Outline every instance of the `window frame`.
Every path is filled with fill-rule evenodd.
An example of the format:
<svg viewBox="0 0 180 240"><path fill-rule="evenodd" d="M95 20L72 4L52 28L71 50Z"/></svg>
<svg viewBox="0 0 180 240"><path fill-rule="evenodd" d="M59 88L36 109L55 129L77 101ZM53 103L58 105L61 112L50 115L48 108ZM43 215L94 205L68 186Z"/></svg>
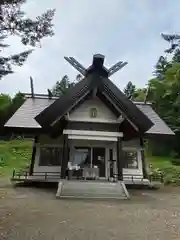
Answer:
<svg viewBox="0 0 180 240"><path fill-rule="evenodd" d="M54 145L49 145L45 144L47 145L40 145L39 148L39 157L38 166L41 167L60 167L62 163L63 148L62 146ZM42 152L41 154L42 149L58 149L61 154L61 156L60 154L57 156L60 156L60 159L59 163L53 164L52 165L49 161L49 164L43 164L41 160L41 156Z"/></svg>
<svg viewBox="0 0 180 240"><path fill-rule="evenodd" d="M90 110L90 118L97 118L98 113L97 112L97 108L95 107L91 107Z"/></svg>
<svg viewBox="0 0 180 240"><path fill-rule="evenodd" d="M141 174L139 175L143 174L142 165L142 161L141 152L142 148L138 147L123 147L123 151L133 151L137 152L138 168L127 168L123 167L123 173L126 174L139 174L137 175Z"/></svg>
<svg viewBox="0 0 180 240"><path fill-rule="evenodd" d="M135 170L139 169L139 162L138 155L138 151L137 151L133 149L132 151L132 149L130 150L131 149L126 150L128 149L124 150L123 148L123 157L125 157L125 153L131 153L135 154L135 160L137 164L137 166L136 167L132 167L132 163L131 166L127 166L130 165L130 162L128 165L127 160L126 162L127 159L124 159L124 164L126 164L127 162L127 165L124 166L124 168L129 169L134 169L132 170L136 169Z"/></svg>

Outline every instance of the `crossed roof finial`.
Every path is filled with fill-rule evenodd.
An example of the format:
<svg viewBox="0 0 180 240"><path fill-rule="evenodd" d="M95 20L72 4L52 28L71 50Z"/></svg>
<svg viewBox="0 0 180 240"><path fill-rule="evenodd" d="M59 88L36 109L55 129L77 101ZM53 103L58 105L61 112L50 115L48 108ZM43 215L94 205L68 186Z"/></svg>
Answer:
<svg viewBox="0 0 180 240"><path fill-rule="evenodd" d="M127 65L127 62L120 61L108 69L103 65L104 63L105 56L100 54L95 54L93 57L93 62L91 66L86 69L83 65L78 62L75 58L71 57L64 57L67 62L68 62L77 70L84 76L85 76L90 72L95 71L102 70L103 73L107 75L107 77L109 77L113 75L115 73L121 69L126 65Z"/></svg>

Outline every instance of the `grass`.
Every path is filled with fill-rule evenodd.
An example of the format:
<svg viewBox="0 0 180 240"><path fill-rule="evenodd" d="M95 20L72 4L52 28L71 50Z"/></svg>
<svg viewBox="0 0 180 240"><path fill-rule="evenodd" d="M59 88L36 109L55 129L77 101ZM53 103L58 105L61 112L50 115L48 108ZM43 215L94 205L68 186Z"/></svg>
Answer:
<svg viewBox="0 0 180 240"><path fill-rule="evenodd" d="M171 159L170 157L153 156L152 156L147 156L148 162L150 165L151 163L153 168L158 168L162 169L163 168L170 167L172 166Z"/></svg>
<svg viewBox="0 0 180 240"><path fill-rule="evenodd" d="M11 176L12 172L14 168L19 169L28 165L29 165L31 159L32 151L32 143L31 141L23 140L25 141L19 140L14 140L12 141L0 141L0 177L5 176Z"/></svg>
<svg viewBox="0 0 180 240"><path fill-rule="evenodd" d="M176 169L180 170L180 166L176 166L172 164L173 157L172 159L172 157L168 157L154 156L147 156L148 163L151 164L152 164L152 168L155 169L159 168L160 169L164 169L172 167L178 168Z"/></svg>

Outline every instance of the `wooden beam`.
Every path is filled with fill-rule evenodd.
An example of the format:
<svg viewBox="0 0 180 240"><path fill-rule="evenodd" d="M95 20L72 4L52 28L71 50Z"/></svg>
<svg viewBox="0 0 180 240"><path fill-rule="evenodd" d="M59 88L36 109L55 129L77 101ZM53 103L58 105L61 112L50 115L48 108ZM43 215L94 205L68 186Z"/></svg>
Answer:
<svg viewBox="0 0 180 240"><path fill-rule="evenodd" d="M29 174L31 177L33 175L34 167L36 154L37 144L39 141L39 137L37 136L35 136L33 146L32 156L31 161L30 167Z"/></svg>
<svg viewBox="0 0 180 240"><path fill-rule="evenodd" d="M105 91L101 93L104 94L104 95L112 104L115 108L116 110L117 108L117 111L121 114L125 121L125 118L133 127L136 131L139 131L138 127L133 123L121 109L117 106L116 105L106 93Z"/></svg>
<svg viewBox="0 0 180 240"><path fill-rule="evenodd" d="M64 135L63 151L62 161L61 168L61 179L65 179L66 177L66 172L69 159L67 158L69 158L69 154L68 141L68 135Z"/></svg>
<svg viewBox="0 0 180 240"><path fill-rule="evenodd" d="M141 150L141 156L142 164L143 176L146 180L148 177L147 168L146 167L146 163L144 151L144 142L142 138L140 138L140 145L142 149Z"/></svg>
<svg viewBox="0 0 180 240"><path fill-rule="evenodd" d="M77 70L84 76L85 76L86 72L86 70L84 66L78 62L75 58L71 57L64 57L65 60L69 63Z"/></svg>
<svg viewBox="0 0 180 240"><path fill-rule="evenodd" d="M118 138L117 145L116 144L117 148L116 150L117 152L117 163L118 177L118 181L123 181L123 155L122 144L122 140L119 136Z"/></svg>

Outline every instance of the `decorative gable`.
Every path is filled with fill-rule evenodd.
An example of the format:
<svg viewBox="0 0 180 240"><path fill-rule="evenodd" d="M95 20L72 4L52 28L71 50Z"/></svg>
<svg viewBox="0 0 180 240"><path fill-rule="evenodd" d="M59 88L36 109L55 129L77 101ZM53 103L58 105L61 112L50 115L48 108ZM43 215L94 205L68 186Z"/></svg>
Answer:
<svg viewBox="0 0 180 240"><path fill-rule="evenodd" d="M80 121L87 122L97 122L112 123L117 122L117 118L115 114L98 98L97 97L95 98L86 100L76 108L69 113L69 120L71 121L75 121L82 122Z"/></svg>
<svg viewBox="0 0 180 240"><path fill-rule="evenodd" d="M136 106L133 102L129 99L112 83L108 77L123 66L121 63L116 64L112 68L108 69L103 66L104 58L101 56L97 56L95 55L91 66L83 71L85 78L77 83L75 86L67 90L67 92L63 95L50 106L43 111L34 118L44 129L51 129L51 131L54 135L59 134L65 127L67 123L66 118L72 109L78 108L89 96L97 97L111 109L118 118L122 114L123 118L127 119L128 124L132 125L138 135L143 134L153 126L153 122L142 112ZM108 110L108 114L104 114L100 115L99 119L112 119L112 115ZM79 108L78 119L82 117L82 116L97 120L97 115L95 119L89 117L89 110L81 115L79 113L81 112ZM93 104L91 104L91 108L93 108ZM71 57L70 60L74 60ZM72 63L75 64L76 61ZM97 113L98 116L98 110Z"/></svg>

